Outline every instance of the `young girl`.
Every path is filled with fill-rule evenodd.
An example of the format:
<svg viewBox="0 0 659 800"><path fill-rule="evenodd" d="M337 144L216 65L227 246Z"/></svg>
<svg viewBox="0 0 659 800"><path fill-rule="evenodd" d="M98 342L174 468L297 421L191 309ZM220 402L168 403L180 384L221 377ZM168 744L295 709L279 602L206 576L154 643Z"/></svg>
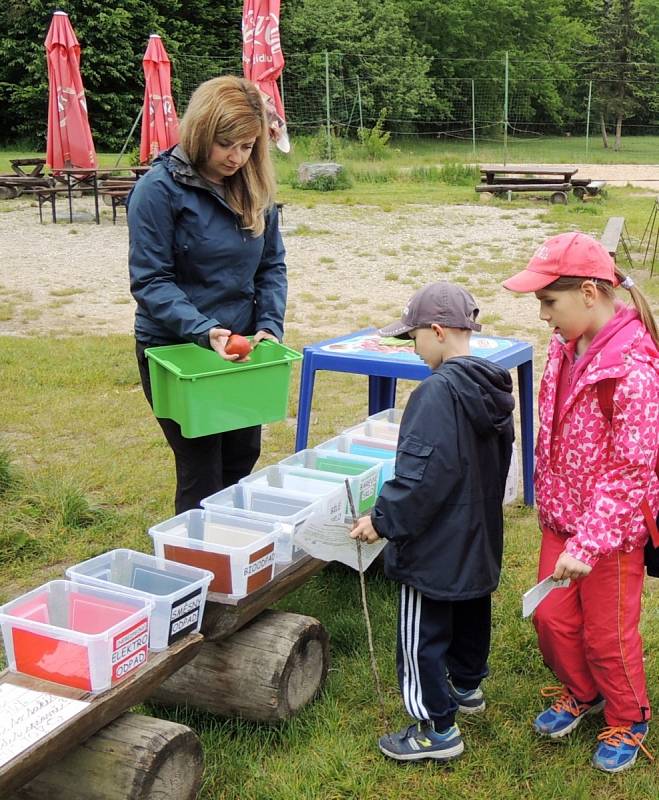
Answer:
<svg viewBox="0 0 659 800"><path fill-rule="evenodd" d="M536 448L535 484L542 539L538 578L571 579L569 587L552 592L537 608L534 621L543 658L563 685L542 690L543 696L556 698L553 704L534 719L537 733L556 739L574 730L586 715L603 709L607 727L600 733L592 764L605 772L617 772L632 766L644 742L650 717L639 624L644 568L644 548L649 536L644 514L655 516L659 507L659 481L655 472L659 446L659 335L649 306L630 278L624 278L601 243L582 233L567 233L550 238L538 249L524 271L504 282L504 287L515 292L534 292L540 303L540 317L554 330L538 398L540 426ZM617 301L613 287L619 285L630 292L633 307Z"/></svg>

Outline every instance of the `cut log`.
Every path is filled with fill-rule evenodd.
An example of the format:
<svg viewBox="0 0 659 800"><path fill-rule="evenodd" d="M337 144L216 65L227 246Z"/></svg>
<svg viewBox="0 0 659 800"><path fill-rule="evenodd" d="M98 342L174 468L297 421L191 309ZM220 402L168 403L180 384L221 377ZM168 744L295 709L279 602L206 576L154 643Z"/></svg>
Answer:
<svg viewBox="0 0 659 800"><path fill-rule="evenodd" d="M342 165L332 162L322 162L320 163L302 163L298 168L298 179L301 184L305 184L313 181L319 177L324 176L337 177L343 169Z"/></svg>
<svg viewBox="0 0 659 800"><path fill-rule="evenodd" d="M200 787L203 773L203 751L198 737L190 728L176 723L136 714L126 713L104 728L62 759L57 761L25 786L15 792L6 800L42 800L46 798L64 798L72 800L158 800L165 797L180 800L195 800Z"/></svg>
<svg viewBox="0 0 659 800"><path fill-rule="evenodd" d="M329 663L329 636L320 622L312 617L271 610L267 610L243 628L220 643L205 642L196 658L164 682L151 697L151 701L167 706L189 705L217 715L272 722L289 718L315 697L325 681Z"/></svg>

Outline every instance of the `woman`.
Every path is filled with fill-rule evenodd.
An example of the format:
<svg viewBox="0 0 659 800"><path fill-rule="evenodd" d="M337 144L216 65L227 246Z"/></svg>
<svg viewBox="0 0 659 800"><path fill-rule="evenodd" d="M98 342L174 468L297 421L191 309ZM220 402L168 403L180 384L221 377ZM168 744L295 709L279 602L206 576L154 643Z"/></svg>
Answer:
<svg viewBox="0 0 659 800"><path fill-rule="evenodd" d="M282 337L287 288L285 257L274 200L274 177L268 149L268 122L260 92L249 80L227 76L206 81L196 89L180 124L180 144L160 154L150 171L137 182L128 203L130 289L137 303L135 325L136 351L144 393L151 405L152 398L145 347L190 342L215 350L222 359L237 360L224 352L229 333L253 334L255 344L264 339L278 340ZM175 501L176 514L199 506L201 499L249 475L260 453L260 426L195 438L183 438L178 423L165 419L158 420L175 455L177 482Z"/></svg>

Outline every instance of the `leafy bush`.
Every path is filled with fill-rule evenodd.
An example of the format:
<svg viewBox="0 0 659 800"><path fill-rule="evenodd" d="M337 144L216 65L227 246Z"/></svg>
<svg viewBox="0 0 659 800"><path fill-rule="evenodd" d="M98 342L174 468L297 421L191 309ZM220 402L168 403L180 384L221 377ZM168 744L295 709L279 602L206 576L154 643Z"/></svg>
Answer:
<svg viewBox="0 0 659 800"><path fill-rule="evenodd" d="M384 130L384 123L387 112L387 108L382 108L375 124L372 129L364 128L359 128L358 133L359 140L368 157L373 160L379 160L388 156L388 146L391 133Z"/></svg>
<svg viewBox="0 0 659 800"><path fill-rule="evenodd" d="M292 188L307 190L313 190L323 192L327 192L342 189L346 189L351 187L352 183L346 171L343 169L336 175L319 175L310 181L303 183L296 176L292 178L290 184Z"/></svg>

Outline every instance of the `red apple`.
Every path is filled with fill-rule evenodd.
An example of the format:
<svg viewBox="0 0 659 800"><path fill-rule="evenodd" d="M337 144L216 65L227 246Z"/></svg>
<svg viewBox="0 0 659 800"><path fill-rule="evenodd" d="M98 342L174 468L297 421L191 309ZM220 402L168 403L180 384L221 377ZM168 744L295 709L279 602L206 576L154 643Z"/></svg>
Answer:
<svg viewBox="0 0 659 800"><path fill-rule="evenodd" d="M225 348L225 353L228 355L238 355L242 359L249 355L252 349L252 344L246 337L236 334L231 334L228 339Z"/></svg>

